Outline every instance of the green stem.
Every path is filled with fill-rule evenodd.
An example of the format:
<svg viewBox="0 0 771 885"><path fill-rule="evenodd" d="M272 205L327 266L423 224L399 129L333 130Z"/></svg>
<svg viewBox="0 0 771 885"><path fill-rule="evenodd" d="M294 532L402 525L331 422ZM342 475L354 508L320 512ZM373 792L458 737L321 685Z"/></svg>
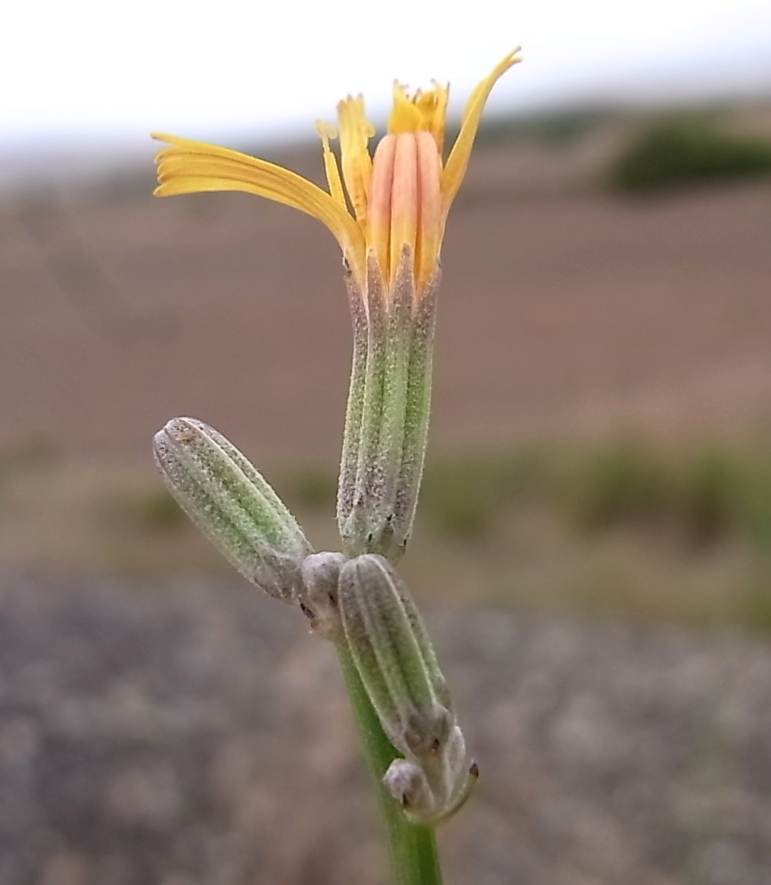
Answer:
<svg viewBox="0 0 771 885"><path fill-rule="evenodd" d="M336 646L367 766L375 782L382 818L385 825L392 871L395 885L442 885L442 877L433 829L409 823L395 801L382 787L382 778L390 763L399 755L385 735L360 679L346 643L342 641Z"/></svg>

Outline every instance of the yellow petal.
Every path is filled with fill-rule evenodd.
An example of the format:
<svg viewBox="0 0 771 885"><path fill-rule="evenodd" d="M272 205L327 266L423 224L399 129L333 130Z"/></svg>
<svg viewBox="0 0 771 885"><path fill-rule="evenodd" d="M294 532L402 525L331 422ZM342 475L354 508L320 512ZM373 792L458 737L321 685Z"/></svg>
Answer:
<svg viewBox="0 0 771 885"><path fill-rule="evenodd" d="M353 217L333 196L297 174L266 161L257 159L236 151L173 136L154 134L154 138L172 145L160 151L156 159L159 185L155 192L157 196L208 191L241 191L254 194L292 207L319 219L336 237L357 279L364 280L364 240L362 232Z"/></svg>
<svg viewBox="0 0 771 885"><path fill-rule="evenodd" d="M336 201L346 208L345 195L340 175L337 159L331 149L329 143L330 139L337 137L337 132L331 124L316 120L315 126L317 134L322 141L323 159L327 180L331 194Z"/></svg>
<svg viewBox="0 0 771 885"><path fill-rule="evenodd" d="M470 155L479 125L484 106L495 83L510 68L522 59L517 55L521 47L517 47L514 51L507 55L473 91L466 104L461 120L461 129L442 172L441 185L443 204L443 214L445 219L451 203L456 195L466 171Z"/></svg>
<svg viewBox="0 0 771 885"><path fill-rule="evenodd" d="M415 100L409 97L404 86L395 81L393 85L393 107L389 117L387 130L389 134L414 133L425 128L423 115L417 106Z"/></svg>
<svg viewBox="0 0 771 885"><path fill-rule="evenodd" d="M369 139L374 135L374 128L366 119L363 96L359 95L355 98L350 96L337 105L339 122L341 157L344 180L347 192L356 217L363 229L366 224L367 210L372 164L368 148Z"/></svg>
<svg viewBox="0 0 771 885"><path fill-rule="evenodd" d="M433 80L434 88L424 93L418 93L415 97L414 101L424 120L424 128L431 133L436 143L438 153L442 155L443 149L444 133L449 90L449 86L442 86Z"/></svg>

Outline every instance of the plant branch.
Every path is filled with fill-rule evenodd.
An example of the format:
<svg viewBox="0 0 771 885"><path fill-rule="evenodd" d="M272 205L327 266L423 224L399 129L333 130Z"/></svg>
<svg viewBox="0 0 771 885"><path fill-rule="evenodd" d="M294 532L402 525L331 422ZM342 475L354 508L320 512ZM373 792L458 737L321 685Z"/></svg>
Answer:
<svg viewBox="0 0 771 885"><path fill-rule="evenodd" d="M375 784L382 818L386 829L392 873L395 885L442 885L442 878L436 846L434 829L408 822L395 800L382 787L382 778L390 763L399 755L385 735L360 679L345 640L338 642L336 646L367 766Z"/></svg>

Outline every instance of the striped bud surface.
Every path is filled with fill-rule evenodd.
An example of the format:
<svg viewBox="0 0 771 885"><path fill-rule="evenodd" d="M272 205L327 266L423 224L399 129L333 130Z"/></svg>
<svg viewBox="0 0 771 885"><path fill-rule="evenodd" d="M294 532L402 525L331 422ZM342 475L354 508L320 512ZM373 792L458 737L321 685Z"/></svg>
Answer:
<svg viewBox="0 0 771 885"><path fill-rule="evenodd" d="M185 512L241 574L272 596L291 603L298 602L303 592L301 563L313 551L294 518L275 492L243 454L218 432L201 421L190 418L174 418L154 438L155 459L170 491Z"/></svg>
<svg viewBox="0 0 771 885"><path fill-rule="evenodd" d="M452 814L465 800L473 781L469 773L472 768L450 699L448 690L418 611L406 587L388 561L377 554L364 554L344 563L340 573L338 588L338 606L346 640L359 676L386 735L404 759L395 759L384 778L385 788L399 800L410 819L424 823L437 823Z"/></svg>
<svg viewBox="0 0 771 885"><path fill-rule="evenodd" d="M354 350L338 491L337 519L346 554L378 553L395 563L402 556L411 534L423 470L430 410L433 343L440 270L438 266L420 291L416 290L410 246L405 244L389 289L373 257L368 260L366 286L360 291L349 277L348 285L354 328Z"/></svg>

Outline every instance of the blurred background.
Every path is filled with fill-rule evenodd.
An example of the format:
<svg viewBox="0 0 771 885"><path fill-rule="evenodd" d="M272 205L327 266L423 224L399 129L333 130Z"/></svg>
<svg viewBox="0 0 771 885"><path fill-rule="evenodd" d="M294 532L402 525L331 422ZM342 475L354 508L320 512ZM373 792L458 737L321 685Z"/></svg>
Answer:
<svg viewBox="0 0 771 885"><path fill-rule="evenodd" d="M771 868L771 7L763 0L655 0L640 8L602 2L517 4L481 0L454 12L435 3L364 7L349 0L301 10L225 1L205 12L177 2L109 6L78 0L15 7L4 14L0 101L0 881L5 885L166 885L384 883L385 864L334 657L294 613L239 582L166 494L151 462L150 439L169 417L189 414L216 426L250 457L293 509L317 549L335 548L334 496L352 337L337 245L316 221L239 193L153 199L152 130L208 140L256 153L321 182L323 172L313 119L332 119L338 98L361 91L381 132L394 77L414 87L451 80L451 131L473 86L518 42L525 60L497 84L445 237L430 448L417 528L403 569L432 629L482 773L479 793L441 838L449 883L487 885L769 885Z"/></svg>

